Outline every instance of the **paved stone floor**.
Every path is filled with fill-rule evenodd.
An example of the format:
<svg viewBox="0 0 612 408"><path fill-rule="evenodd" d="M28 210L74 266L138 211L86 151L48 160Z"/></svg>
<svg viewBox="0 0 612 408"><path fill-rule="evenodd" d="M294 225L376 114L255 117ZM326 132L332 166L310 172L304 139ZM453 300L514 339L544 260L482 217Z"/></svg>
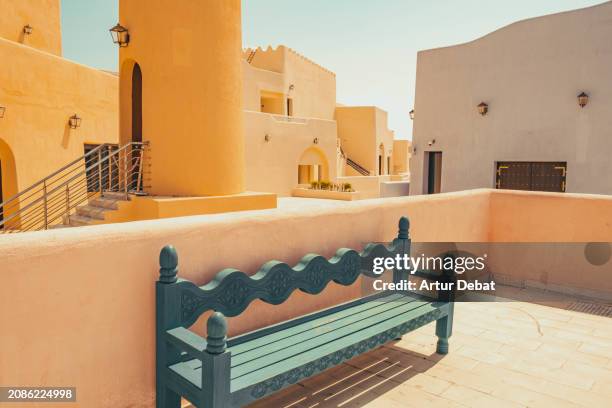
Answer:
<svg viewBox="0 0 612 408"><path fill-rule="evenodd" d="M458 406L481 407L612 407L612 318L597 316L564 310L573 299L567 296L540 293L535 291L514 290L521 301L503 302L457 303L450 354L443 357L435 354L435 337L433 324L406 335L399 341L374 350L253 404L250 408L311 407L449 407Z"/></svg>

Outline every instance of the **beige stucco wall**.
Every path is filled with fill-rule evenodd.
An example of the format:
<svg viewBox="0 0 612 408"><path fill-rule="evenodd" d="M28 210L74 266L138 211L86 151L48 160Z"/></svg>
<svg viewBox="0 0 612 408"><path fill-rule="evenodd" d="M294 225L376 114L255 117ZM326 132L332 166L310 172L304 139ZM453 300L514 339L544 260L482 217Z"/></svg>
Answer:
<svg viewBox="0 0 612 408"><path fill-rule="evenodd" d="M257 191L274 192L284 196L290 196L292 189L298 185L298 165L302 156L306 150L312 148L317 150L324 156L327 163L328 173L325 179L334 181L336 177L335 157L336 153L336 122L331 120L305 119L295 122L289 122L265 113L245 111L244 116L245 128L246 176L247 191ZM318 138L318 144L313 144L314 138ZM265 134L269 135L269 141L265 140Z"/></svg>
<svg viewBox="0 0 612 408"><path fill-rule="evenodd" d="M9 62L0 69L0 105L7 107L5 115L0 121L0 158L2 162L3 196L6 199L71 161L83 155L85 143L116 143L118 139L118 130L117 126L118 82L114 76L8 40L0 39L0 60ZM82 118L81 127L71 130L68 123L69 117L76 113ZM9 167L9 155L14 156L13 165Z"/></svg>
<svg viewBox="0 0 612 408"><path fill-rule="evenodd" d="M387 128L387 112L375 106L337 106L335 116L338 123L338 137L345 154L360 165L369 170L371 175L378 175L378 155L382 153L383 157L383 174L387 174L387 157L392 157L394 133ZM346 175L356 175L353 169L347 169ZM393 160L391 160L391 170L393 167ZM384 148L381 152L381 143Z"/></svg>
<svg viewBox="0 0 612 408"><path fill-rule="evenodd" d="M60 12L60 0L0 0L0 37L48 52L57 55L62 55ZM29 24L33 30L31 35L24 35L23 27Z"/></svg>
<svg viewBox="0 0 612 408"><path fill-rule="evenodd" d="M245 110L260 111L260 102L259 97L262 91L269 91L282 93L285 99L283 103L283 114L287 114L286 107L286 98L291 98L293 102L293 116L306 118L333 119L336 102L336 79L335 74L305 57L288 47L281 45L275 48L257 48L250 64L245 60L243 64L244 80ZM243 51L243 58L248 58L252 50L248 49Z"/></svg>
<svg viewBox="0 0 612 408"><path fill-rule="evenodd" d="M594 7L517 22L470 43L444 48L423 51L418 53L414 130L414 144L418 150L411 160L411 194L423 194L424 157L426 151L442 151L442 192L482 187L494 187L495 161L567 161L567 191L612 194L612 161L610 157L612 150L612 43L612 1ZM581 110L576 97L583 90L590 95L589 104ZM482 100L490 105L487 116L478 115L476 107ZM427 141L436 139L434 146L428 147Z"/></svg>
<svg viewBox="0 0 612 408"><path fill-rule="evenodd" d="M359 198L364 199L376 198L380 197L380 183L390 180L390 176L382 175L384 176L365 176L359 175L357 176L346 176L337 178L338 183L350 183L354 190L360 193Z"/></svg>
<svg viewBox="0 0 612 408"><path fill-rule="evenodd" d="M393 163L392 174L401 174L409 172L409 162L411 155L411 141L407 140L393 140Z"/></svg>
<svg viewBox="0 0 612 408"><path fill-rule="evenodd" d="M179 275L200 284L207 282L222 268L232 266L253 274L264 261L275 258L294 265L307 251L331 256L338 247L361 248L364 242L389 240L396 235L398 217L410 216L413 242L457 242L516 241L585 242L593 240L612 241L612 197L476 190L439 195L358 201L327 207L271 210L179 218L0 236L0 257L2 261L0 293L0 326L11 327L0 336L0 350L12 350L2 354L0 377L7 384L69 385L78 387L78 398L73 407L154 406L154 283L158 276L158 253L165 244L175 244L179 254ZM230 320L230 333L235 334L340 302L357 294L357 287L347 289L332 285L319 297L297 292L283 306L272 306L256 301L246 314ZM546 282L560 284L574 281L575 271L551 269ZM612 281L599 270L598 280L593 276L582 278L583 285L595 285L602 290L612 291ZM204 325L202 320L195 325L199 332Z"/></svg>

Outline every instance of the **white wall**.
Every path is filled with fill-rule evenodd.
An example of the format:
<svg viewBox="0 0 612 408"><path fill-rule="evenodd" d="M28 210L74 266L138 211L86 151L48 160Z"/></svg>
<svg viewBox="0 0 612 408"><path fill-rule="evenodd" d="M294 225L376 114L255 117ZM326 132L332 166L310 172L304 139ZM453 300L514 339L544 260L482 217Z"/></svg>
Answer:
<svg viewBox="0 0 612 408"><path fill-rule="evenodd" d="M329 169L328 180L335 181L336 177L336 138L337 130L335 121L314 119L307 119L296 122L286 122L269 114L249 111L244 111L245 119L246 186L248 191L271 192L286 196L290 195L292 189L298 185L298 166L301 155L310 147L316 147L325 155ZM265 134L269 134L269 141L265 141ZM318 138L318 144L313 144L314 138Z"/></svg>
<svg viewBox="0 0 612 408"><path fill-rule="evenodd" d="M418 54L413 146L418 150L410 160L411 194L422 194L425 151L442 151L442 192L494 186L495 161L567 161L567 191L612 194L612 101L612 1L599 6L522 21L508 26L470 43L445 48L423 51ZM581 110L576 97L583 90L590 95L589 104ZM476 107L482 100L490 105L487 116L478 115ZM427 141L436 139L435 144L428 148Z"/></svg>

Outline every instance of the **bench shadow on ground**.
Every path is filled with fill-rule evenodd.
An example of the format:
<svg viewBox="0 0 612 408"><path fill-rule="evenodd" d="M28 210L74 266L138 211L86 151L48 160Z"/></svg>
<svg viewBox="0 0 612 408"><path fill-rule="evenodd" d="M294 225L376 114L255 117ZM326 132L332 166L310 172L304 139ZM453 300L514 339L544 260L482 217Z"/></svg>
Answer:
<svg viewBox="0 0 612 408"><path fill-rule="evenodd" d="M347 361L342 364L276 393L264 399L249 405L250 408L329 407L347 407L352 408L361 407L371 403L381 396L399 387L413 377L428 370L444 357L437 354L425 355L399 347L393 342ZM401 392L393 393L399 407L403 397L409 398L411 391L407 389L405 394ZM384 406L390 406L387 398Z"/></svg>

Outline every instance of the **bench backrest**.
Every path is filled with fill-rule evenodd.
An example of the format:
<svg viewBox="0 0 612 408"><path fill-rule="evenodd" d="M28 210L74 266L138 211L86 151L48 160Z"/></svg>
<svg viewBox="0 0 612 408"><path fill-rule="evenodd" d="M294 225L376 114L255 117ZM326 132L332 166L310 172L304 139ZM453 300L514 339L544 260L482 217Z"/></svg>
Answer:
<svg viewBox="0 0 612 408"><path fill-rule="evenodd" d="M163 310L162 317L164 329L182 326L189 327L205 312L211 310L219 312L228 317L237 316L245 310L253 300L258 299L277 306L287 300L293 291L298 290L311 294L319 294L331 281L347 286L353 284L361 274L372 277L378 276L373 273L374 258L410 254L409 221L405 216L399 220L398 236L390 245L370 242L361 253L352 249L342 248L329 260L322 256L308 253L294 268L280 261L270 261L264 264L255 275L250 276L236 269L225 269L218 273L212 281L200 287L187 280L178 278L178 256L174 247L168 245L162 249L160 256L160 276L157 285L157 308ZM408 271L394 271L394 280L407 279Z"/></svg>

